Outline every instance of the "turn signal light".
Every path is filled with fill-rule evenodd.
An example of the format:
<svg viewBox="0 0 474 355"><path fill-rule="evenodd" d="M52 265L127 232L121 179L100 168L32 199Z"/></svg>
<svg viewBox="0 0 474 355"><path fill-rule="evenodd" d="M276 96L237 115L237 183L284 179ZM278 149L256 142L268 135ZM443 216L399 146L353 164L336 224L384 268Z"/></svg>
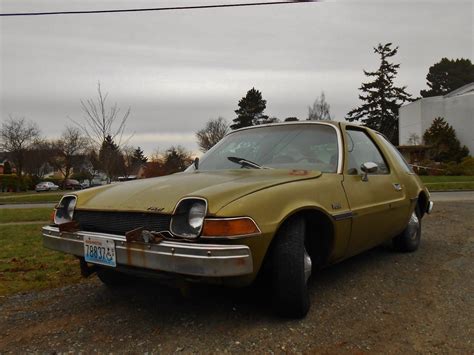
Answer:
<svg viewBox="0 0 474 355"><path fill-rule="evenodd" d="M252 219L247 217L241 217L243 218L221 219L205 219L202 234L203 237L232 237L252 235L256 234L260 234L260 230Z"/></svg>

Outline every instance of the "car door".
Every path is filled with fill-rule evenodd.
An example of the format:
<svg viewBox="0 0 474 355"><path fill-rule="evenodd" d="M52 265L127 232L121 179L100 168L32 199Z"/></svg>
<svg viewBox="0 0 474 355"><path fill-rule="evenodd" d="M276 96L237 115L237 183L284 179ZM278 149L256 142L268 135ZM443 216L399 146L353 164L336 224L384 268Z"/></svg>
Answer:
<svg viewBox="0 0 474 355"><path fill-rule="evenodd" d="M400 183L395 169L391 169L374 139L365 128L349 127L344 128L346 154L343 185L352 213L352 225L348 253L352 255L362 250L370 248L395 235L400 232L400 228L406 219L409 203L406 198L404 189ZM368 174L364 179L361 165L368 162L377 163L377 171Z"/></svg>

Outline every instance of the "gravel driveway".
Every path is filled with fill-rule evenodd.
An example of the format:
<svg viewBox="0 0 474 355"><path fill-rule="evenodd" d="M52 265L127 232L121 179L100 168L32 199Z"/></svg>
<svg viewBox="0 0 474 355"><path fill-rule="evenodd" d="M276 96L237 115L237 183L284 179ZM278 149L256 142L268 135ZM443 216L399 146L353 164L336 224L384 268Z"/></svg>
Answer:
<svg viewBox="0 0 474 355"><path fill-rule="evenodd" d="M85 351L116 352L224 352L298 352L339 353L343 352L394 353L430 352L443 353L474 353L474 202L439 202L432 215L424 219L422 245L418 252L411 254L397 254L382 246L322 271L313 278L311 288L312 307L307 317L301 320L287 320L274 317L265 293L252 290L232 290L199 286L188 298L181 297L177 291L163 287L141 283L135 287L109 290L94 277L76 285L42 292L28 293L0 299L0 353Z"/></svg>

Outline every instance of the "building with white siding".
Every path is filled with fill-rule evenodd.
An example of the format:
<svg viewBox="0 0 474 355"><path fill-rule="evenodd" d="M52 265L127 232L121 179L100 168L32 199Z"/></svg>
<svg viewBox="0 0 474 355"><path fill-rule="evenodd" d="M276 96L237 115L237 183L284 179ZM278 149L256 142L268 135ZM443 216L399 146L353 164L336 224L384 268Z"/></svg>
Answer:
<svg viewBox="0 0 474 355"><path fill-rule="evenodd" d="M399 144L403 146L415 144L411 138L415 135L420 138L420 143L424 133L431 125L434 119L438 117L444 118L455 130L456 134L462 145L466 145L469 149L470 155L474 155L474 83L470 83L443 96L439 96L423 98L408 104L401 107L399 113Z"/></svg>

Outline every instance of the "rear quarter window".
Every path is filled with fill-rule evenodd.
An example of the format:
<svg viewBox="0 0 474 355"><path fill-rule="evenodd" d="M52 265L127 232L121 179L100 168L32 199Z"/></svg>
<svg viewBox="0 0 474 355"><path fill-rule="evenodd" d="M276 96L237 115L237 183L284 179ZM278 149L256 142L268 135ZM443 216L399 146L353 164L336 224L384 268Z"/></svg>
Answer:
<svg viewBox="0 0 474 355"><path fill-rule="evenodd" d="M391 154L395 159L400 167L406 172L409 173L414 174L414 172L412 168L405 159L398 149L394 146L382 135L378 133L377 134L377 135L380 141L381 145L383 145Z"/></svg>

